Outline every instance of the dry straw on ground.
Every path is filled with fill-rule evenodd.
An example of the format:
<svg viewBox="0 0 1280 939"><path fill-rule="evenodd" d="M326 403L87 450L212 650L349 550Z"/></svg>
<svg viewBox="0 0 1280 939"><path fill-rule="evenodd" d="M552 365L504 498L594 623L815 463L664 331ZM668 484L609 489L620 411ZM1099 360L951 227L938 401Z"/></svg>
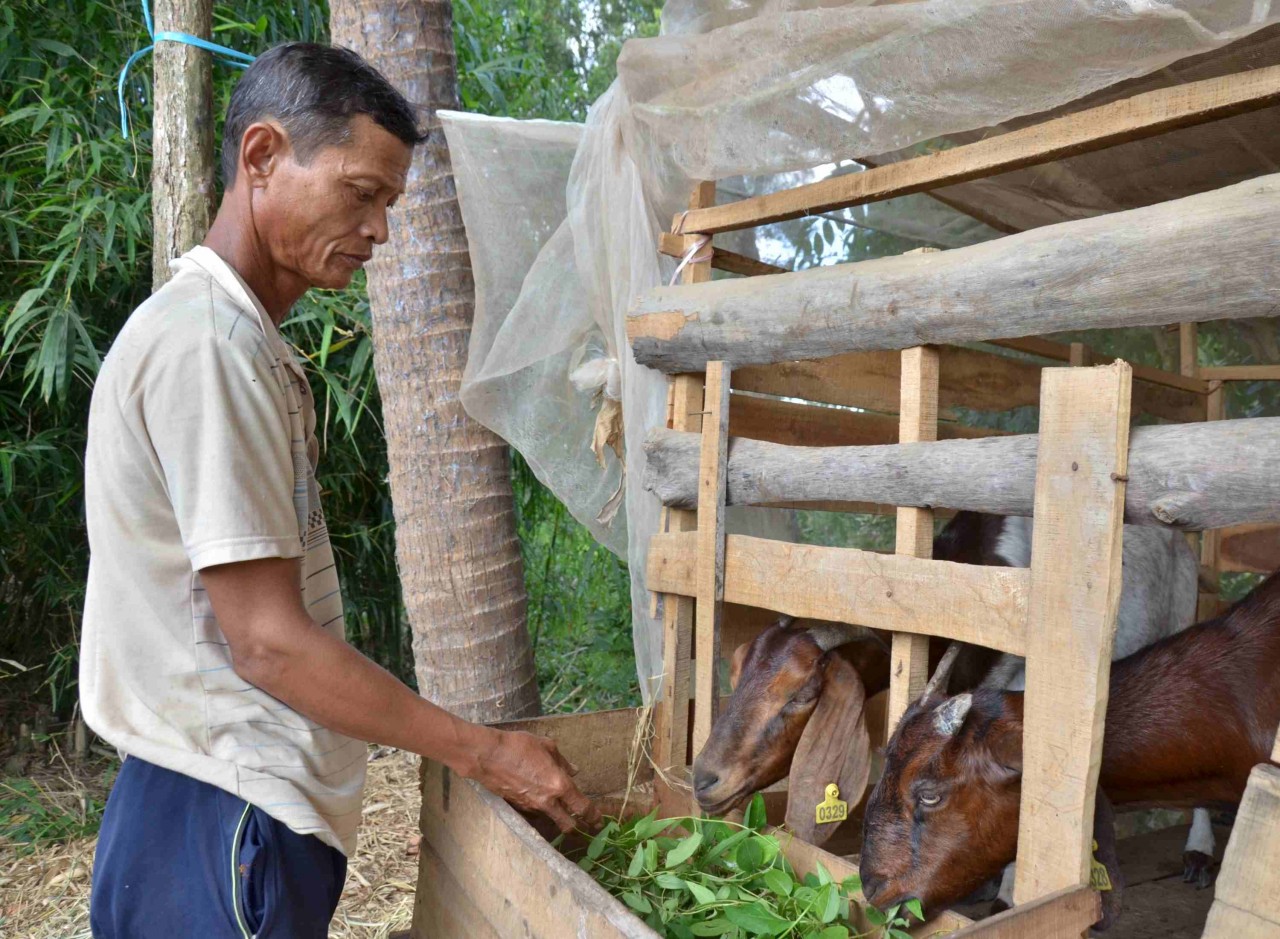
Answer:
<svg viewBox="0 0 1280 939"><path fill-rule="evenodd" d="M419 794L417 756L380 747L371 751L359 850L349 866L347 881L330 933L330 939L384 939L410 926L417 869ZM27 854L0 840L0 939L89 939L88 898L95 838L87 838L56 845L44 845ZM60 762L56 771L38 776L43 796L55 804L80 802L93 785Z"/></svg>

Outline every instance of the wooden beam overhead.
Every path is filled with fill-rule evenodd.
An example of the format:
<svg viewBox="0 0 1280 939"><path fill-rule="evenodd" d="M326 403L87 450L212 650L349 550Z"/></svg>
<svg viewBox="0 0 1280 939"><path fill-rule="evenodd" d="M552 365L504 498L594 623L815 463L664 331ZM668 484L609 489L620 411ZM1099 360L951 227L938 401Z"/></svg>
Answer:
<svg viewBox="0 0 1280 939"><path fill-rule="evenodd" d="M838 176L795 188L685 213L672 227L681 233L713 234L782 221L901 196L1066 158L1192 125L1201 124L1280 103L1280 66L1273 66L1152 91L955 148L853 174Z"/></svg>

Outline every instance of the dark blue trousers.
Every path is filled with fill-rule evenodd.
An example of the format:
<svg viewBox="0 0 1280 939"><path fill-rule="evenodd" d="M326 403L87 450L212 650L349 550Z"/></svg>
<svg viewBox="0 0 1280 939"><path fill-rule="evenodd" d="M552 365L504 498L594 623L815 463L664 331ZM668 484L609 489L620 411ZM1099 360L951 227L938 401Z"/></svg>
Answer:
<svg viewBox="0 0 1280 939"><path fill-rule="evenodd" d="M123 765L107 803L97 846L92 879L91 926L94 939L325 939L343 886L347 862L344 855L312 835L299 835L257 808L221 789L129 756Z"/></svg>

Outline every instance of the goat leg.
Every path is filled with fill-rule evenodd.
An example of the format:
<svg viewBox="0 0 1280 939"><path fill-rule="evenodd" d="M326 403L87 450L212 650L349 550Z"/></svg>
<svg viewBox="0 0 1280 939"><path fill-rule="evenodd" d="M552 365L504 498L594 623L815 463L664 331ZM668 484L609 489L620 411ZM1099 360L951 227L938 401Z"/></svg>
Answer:
<svg viewBox="0 0 1280 939"><path fill-rule="evenodd" d="M1120 916L1124 883L1118 861L1113 807L1100 787L1096 793L1093 836L1098 846L1094 856L1106 869L1112 889L1100 892L1102 917L1092 928L1092 933L1101 933L1111 928Z"/></svg>
<svg viewBox="0 0 1280 939"><path fill-rule="evenodd" d="M1209 887L1211 883L1210 869L1214 860L1215 841L1208 809L1203 808L1195 808L1193 812L1193 819L1183 855L1183 881L1201 889Z"/></svg>

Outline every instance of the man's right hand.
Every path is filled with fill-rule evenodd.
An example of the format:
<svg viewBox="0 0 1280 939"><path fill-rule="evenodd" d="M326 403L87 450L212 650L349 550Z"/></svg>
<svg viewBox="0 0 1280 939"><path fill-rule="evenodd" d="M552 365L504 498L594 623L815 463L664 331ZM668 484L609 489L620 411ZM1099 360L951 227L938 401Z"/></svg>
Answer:
<svg viewBox="0 0 1280 939"><path fill-rule="evenodd" d="M599 827L602 819L599 810L571 781L577 770L561 755L553 740L523 732L515 732L484 728L489 735L475 753L475 768L467 775L521 810L541 812L551 818L563 832L568 832L578 828L593 830Z"/></svg>

